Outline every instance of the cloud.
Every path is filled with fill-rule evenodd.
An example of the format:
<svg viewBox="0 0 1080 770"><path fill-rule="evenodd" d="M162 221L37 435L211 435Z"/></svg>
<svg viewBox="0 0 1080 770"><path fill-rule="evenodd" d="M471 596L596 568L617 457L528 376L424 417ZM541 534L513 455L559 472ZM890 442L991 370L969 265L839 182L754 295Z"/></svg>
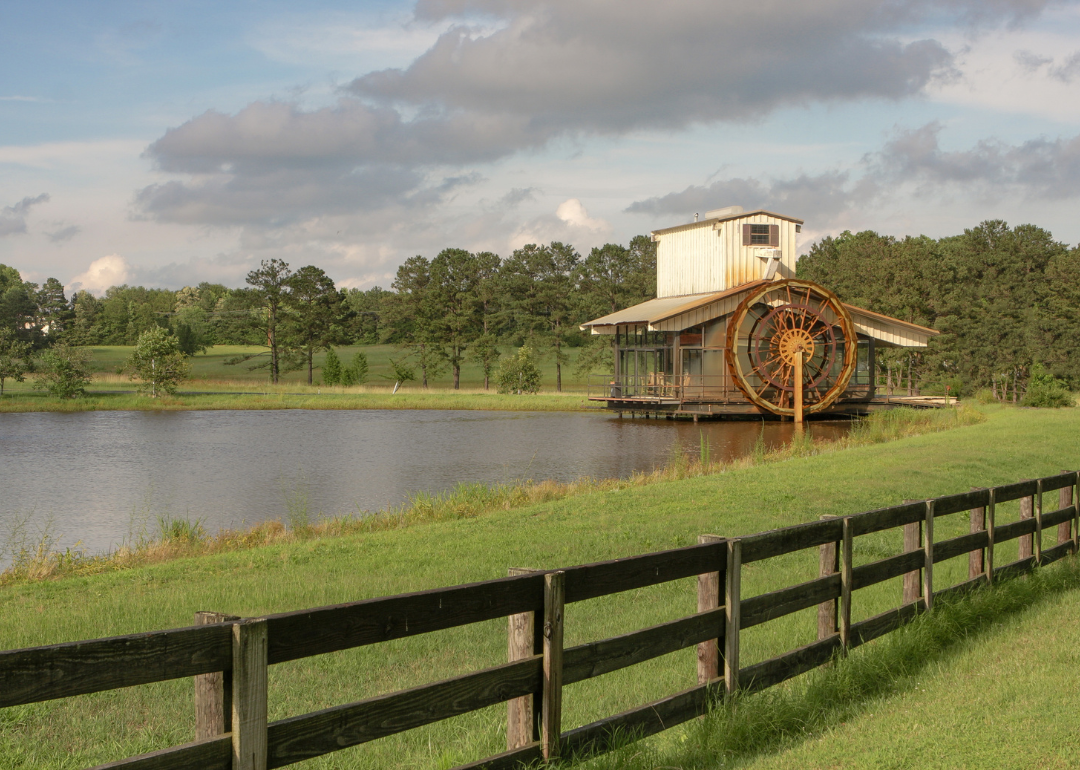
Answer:
<svg viewBox="0 0 1080 770"><path fill-rule="evenodd" d="M55 230L45 233L47 238L54 243L60 243L68 241L83 230L77 225L60 226L58 223Z"/></svg>
<svg viewBox="0 0 1080 770"><path fill-rule="evenodd" d="M762 208L795 215L828 227L859 211L863 213L913 193L918 197L935 198L962 191L966 197L981 198L983 202L1004 201L1061 201L1080 197L1080 136L1053 139L1039 138L1013 146L995 139L985 139L966 150L943 150L940 145L941 124L931 123L916 129L898 131L879 149L847 169L814 174L802 173L784 178L729 178L634 202L625 209L626 213L656 216L677 215L690 222L694 214L729 205L740 205L749 210Z"/></svg>
<svg viewBox="0 0 1080 770"><path fill-rule="evenodd" d="M695 123L755 119L783 106L873 98L898 99L919 93L933 80L949 73L953 57L937 40L912 35L912 30L931 22L978 25L1020 20L1038 14L1047 3L1036 0L1003 0L993 3L964 0L943 4L914 0L832 0L823 4L789 0L735 4L703 0L673 0L666 2L611 0L419 0L416 16L431 23L460 19L409 67L368 73L351 82L349 92L383 105L401 105L453 115L465 113L524 119L547 138L577 132L609 134L654 128L684 128ZM468 24L477 13L500 21L498 28L479 30Z"/></svg>
<svg viewBox="0 0 1080 770"><path fill-rule="evenodd" d="M767 209L783 213L795 212L798 217L819 221L833 221L857 202L868 205L877 194L877 184L869 179L861 179L853 183L852 172L834 171L813 175L803 173L789 178L761 180L750 178L736 178L719 180L708 185L690 186L681 191L635 202L626 208L627 213L657 215L679 215L689 222L694 215L730 205L742 205L746 210Z"/></svg>
<svg viewBox="0 0 1080 770"><path fill-rule="evenodd" d="M679 130L703 124L756 120L784 107L874 99L897 100L926 92L927 86L952 75L954 56L940 42L917 31L930 24L972 26L1013 23L1038 15L1049 0L871 0L831 0L821 3L787 0L721 5L712 0L597 0L420 0L415 7L415 25L444 29L429 47L406 67L372 71L350 81L334 105L311 110L283 101L254 101L233 115L211 110L168 130L145 150L159 171L179 177L140 190L133 201L136 217L191 224L272 228L320 214L429 206L459 169L497 161L524 151L541 150L560 138L624 135L641 130Z"/></svg>
<svg viewBox="0 0 1080 770"><path fill-rule="evenodd" d="M1052 139L1038 138L1014 146L992 139L982 140L969 150L946 151L941 149L939 139L942 127L935 122L920 128L902 132L886 144L882 151L871 159L874 170L889 179L904 183L921 183L927 185L962 184L991 200L1010 195L1018 195L1029 199L1058 200L1080 197L1080 136Z"/></svg>
<svg viewBox="0 0 1080 770"><path fill-rule="evenodd" d="M495 205L496 208L502 210L511 210L526 202L535 200L536 196L536 190L532 187L527 188L513 188L503 196L499 200Z"/></svg>
<svg viewBox="0 0 1080 770"><path fill-rule="evenodd" d="M522 225L513 232L509 239L509 249L515 250L529 244L539 244L557 241L573 244L578 249L587 249L604 243L612 232L612 225L605 220L591 217L579 199L568 199L557 207L554 214L538 217Z"/></svg>
<svg viewBox="0 0 1080 770"><path fill-rule="evenodd" d="M0 209L0 237L16 234L25 234L27 230L27 217L31 209L38 204L48 202L50 198L49 194L44 193L34 197L25 197L13 205Z"/></svg>
<svg viewBox="0 0 1080 770"><path fill-rule="evenodd" d="M602 232L610 229L610 225L603 220L590 217L586 209L578 199L569 199L557 207L555 214L557 218L561 220L571 227L585 229L595 232Z"/></svg>
<svg viewBox="0 0 1080 770"><path fill-rule="evenodd" d="M77 291L89 291L96 294L100 294L110 287L122 285L128 281L132 273L132 268L119 254L105 256L91 262L86 271L74 277L66 288L67 294Z"/></svg>

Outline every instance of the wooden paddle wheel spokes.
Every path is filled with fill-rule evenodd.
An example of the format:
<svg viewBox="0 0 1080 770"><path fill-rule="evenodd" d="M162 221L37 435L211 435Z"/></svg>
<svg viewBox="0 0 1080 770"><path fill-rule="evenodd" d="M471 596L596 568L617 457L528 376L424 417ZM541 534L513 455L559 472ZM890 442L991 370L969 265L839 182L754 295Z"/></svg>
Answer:
<svg viewBox="0 0 1080 770"><path fill-rule="evenodd" d="M774 282L758 288L746 296L732 315L728 325L726 358L729 371L739 389L757 406L779 415L796 416L796 401L801 401L803 412L810 414L827 409L845 390L856 366L856 334L850 315L835 294L812 282L793 279ZM800 370L801 390L797 388Z"/></svg>

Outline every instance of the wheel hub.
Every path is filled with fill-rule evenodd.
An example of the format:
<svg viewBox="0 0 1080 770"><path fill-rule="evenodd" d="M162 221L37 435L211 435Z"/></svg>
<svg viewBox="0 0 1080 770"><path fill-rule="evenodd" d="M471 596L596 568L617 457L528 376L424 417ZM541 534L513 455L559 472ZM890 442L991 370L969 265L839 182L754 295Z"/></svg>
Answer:
<svg viewBox="0 0 1080 770"><path fill-rule="evenodd" d="M779 334L776 343L781 360L788 365L794 365L797 355L802 353L804 361L813 357L815 349L815 343L810 333L804 329L798 328L796 329L789 329Z"/></svg>

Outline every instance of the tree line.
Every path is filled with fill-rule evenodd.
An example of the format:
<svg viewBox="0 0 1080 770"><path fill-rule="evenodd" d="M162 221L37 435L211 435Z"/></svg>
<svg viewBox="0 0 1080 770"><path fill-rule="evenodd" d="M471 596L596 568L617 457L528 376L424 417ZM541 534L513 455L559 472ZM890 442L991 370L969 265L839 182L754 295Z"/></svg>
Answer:
<svg viewBox="0 0 1080 770"><path fill-rule="evenodd" d="M111 287L100 297L78 291L67 300L61 282L51 278L41 286L22 281L16 269L0 265L0 389L4 375L18 379L27 369L35 352L52 346L135 345L149 330L165 330L181 352L189 356L215 345L259 346L263 351L235 357L228 363L266 369L273 383L285 372L303 369L312 383L315 354L336 345L390 343L402 347L402 355L392 362L398 380L419 379L423 387L450 368L455 389L459 387L461 365L471 359L482 366L486 389L504 348L529 346L539 354L554 358L559 391L568 349L590 343L577 324L655 296L656 249L649 236L637 236L626 246L612 243L592 249L586 258L568 244L527 245L504 259L493 253L446 248L432 259L416 255L400 266L390 289L339 289L323 269L310 265L295 269L280 259L268 259L246 276L247 287L236 289L208 282L176 291L124 285ZM356 381L366 370L365 362L355 361L346 366L339 363L341 382ZM586 361L611 359L606 346L592 345Z"/></svg>
<svg viewBox="0 0 1080 770"><path fill-rule="evenodd" d="M822 238L798 262L798 275L831 288L847 303L940 331L924 350L878 349L878 368L890 388L917 393L921 383L944 383L955 393L972 393L985 388L994 399L1019 402L1033 382L1047 388L1062 385L1080 389L1080 250L1054 240L1050 232L1029 223L1010 228L1004 221L992 220L953 236L935 239L923 236L898 239L869 231Z"/></svg>
<svg viewBox="0 0 1080 770"><path fill-rule="evenodd" d="M109 288L101 298L81 291L66 299L62 284L52 277L40 285L22 281L16 269L0 265L0 394L6 378L21 378L41 351L54 346L135 345L148 330L164 330L180 352L188 356L217 344L262 347L259 353L235 357L233 364L265 368L274 383L286 371L304 369L312 383L315 353L337 345L386 343L400 346L401 356L390 359L396 380L418 379L423 386L449 370L457 389L464 362L480 365L487 388L506 352L528 346L530 355L554 360L558 390L570 348L584 347L578 358L580 372L611 368L610 339L581 333L578 324L655 297L657 247L648 236L636 236L627 246L607 244L582 257L570 244L527 245L504 259L493 253L446 248L431 259L417 255L399 267L390 289L339 289L320 267L309 265L294 270L282 260L268 259L248 274L244 289L208 283L175 291L123 285ZM834 290L845 302L940 331L925 350L878 349L879 376L892 391L943 383L959 394L986 389L997 399L1019 401L1032 383L1080 388L1080 248L1070 248L1038 226L988 221L959 235L935 239L924 236L896 238L869 231L822 238L798 262L798 274ZM334 355L330 379L350 384L366 376L366 361L339 362Z"/></svg>

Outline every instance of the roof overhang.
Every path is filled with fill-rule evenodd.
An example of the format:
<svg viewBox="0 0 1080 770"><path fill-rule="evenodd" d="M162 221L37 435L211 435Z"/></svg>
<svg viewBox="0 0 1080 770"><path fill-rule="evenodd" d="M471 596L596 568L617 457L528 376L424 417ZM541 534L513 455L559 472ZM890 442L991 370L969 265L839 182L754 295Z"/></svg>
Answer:
<svg viewBox="0 0 1080 770"><path fill-rule="evenodd" d="M757 210L728 215L721 217L710 218L662 229L651 231L651 235L656 236L692 227L725 222L761 215L792 222L799 225L804 224L804 220L761 209Z"/></svg>
<svg viewBox="0 0 1080 770"><path fill-rule="evenodd" d="M752 282L721 292L654 299L582 324L580 328L596 334L615 334L619 326L646 326L651 331L679 331L729 314L734 311L745 294L767 282L762 280ZM888 346L905 347L925 347L930 337L937 336L938 331L843 303L851 315L857 332Z"/></svg>

